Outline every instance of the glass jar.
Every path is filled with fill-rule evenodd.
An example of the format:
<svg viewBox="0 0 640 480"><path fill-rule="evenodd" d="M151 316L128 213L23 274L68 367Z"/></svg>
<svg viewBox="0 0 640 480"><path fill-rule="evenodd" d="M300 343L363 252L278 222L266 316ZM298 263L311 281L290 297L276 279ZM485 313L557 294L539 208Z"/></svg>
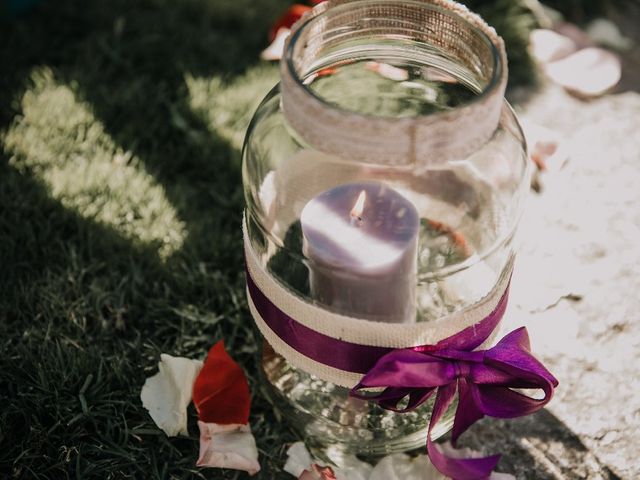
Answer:
<svg viewBox="0 0 640 480"><path fill-rule="evenodd" d="M503 41L482 20L459 5L445 0L364 0L347 2L331 1L320 4L294 27L281 62L282 78L257 109L247 133L243 151L243 172L245 199L245 249L267 276L297 298L331 313L362 319L363 329L372 322L397 323L397 328L444 320L475 307L510 273L514 254L512 241L529 183L526 144L514 113L503 97L507 72ZM403 415L385 410L373 403L350 397L349 390L295 362L265 340L262 358L263 375L271 398L310 447L336 446L351 453L378 455L411 449L424 444L432 402ZM451 428L454 413L450 411L431 433L435 438ZM369 226L375 238L363 248L356 247ZM383 213L366 216L376 208Z"/></svg>

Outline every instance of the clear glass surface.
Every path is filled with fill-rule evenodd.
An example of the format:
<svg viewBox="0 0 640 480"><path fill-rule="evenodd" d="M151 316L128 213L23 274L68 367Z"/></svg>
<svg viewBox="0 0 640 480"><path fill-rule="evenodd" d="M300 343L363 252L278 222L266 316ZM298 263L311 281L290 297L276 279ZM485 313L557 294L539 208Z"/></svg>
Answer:
<svg viewBox="0 0 640 480"><path fill-rule="evenodd" d="M465 158L458 158L431 168L385 166L329 155L306 144L293 125L288 124L281 108L280 88L276 85L258 108L249 128L243 151L243 173L246 204L246 223L250 244L263 266L281 284L305 300L342 314L376 320L342 297L340 302L319 298L310 284L318 260L309 256L300 219L305 206L323 192L348 183L375 182L394 189L416 208L419 218L412 291L413 308L408 322L428 322L476 303L492 289L513 257L512 239L528 187L526 147L517 119L505 100L499 125L491 138ZM476 74L452 59L445 49L407 39L375 35L363 28L360 35L323 54L321 50L313 67L300 78L312 93L337 109L372 116L397 117L423 116L460 107L477 98L485 87ZM312 447L337 445L349 452L374 455L407 450L424 444L432 404L427 403L412 413L401 414L385 411L373 403L350 398L347 389L321 380L289 364L265 343L262 365L270 397ZM433 432L436 437L452 427L452 409Z"/></svg>

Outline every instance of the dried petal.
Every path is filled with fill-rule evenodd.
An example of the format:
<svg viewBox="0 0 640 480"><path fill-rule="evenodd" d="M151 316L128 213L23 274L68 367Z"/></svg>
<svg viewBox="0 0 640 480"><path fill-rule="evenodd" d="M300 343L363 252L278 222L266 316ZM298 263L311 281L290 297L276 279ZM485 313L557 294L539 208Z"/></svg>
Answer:
<svg viewBox="0 0 640 480"><path fill-rule="evenodd" d="M284 50L285 42L290 33L290 29L285 27L280 27L276 33L275 37L271 43L266 49L261 52L260 57L261 59L269 61L276 61L281 59Z"/></svg>
<svg viewBox="0 0 640 480"><path fill-rule="evenodd" d="M337 480L366 480L368 479L373 467L368 463L362 461L353 455L346 454L338 449L333 449L330 447L324 452L334 465L333 469Z"/></svg>
<svg viewBox="0 0 640 480"><path fill-rule="evenodd" d="M578 47L572 39L551 30L543 29L536 29L531 32L529 39L530 41L530 48L532 56L541 63L545 64L565 57L576 51Z"/></svg>
<svg viewBox="0 0 640 480"><path fill-rule="evenodd" d="M558 33L564 36L570 38L574 42L578 49L582 49L595 46L589 37L586 32L574 24L570 23L561 23L553 26L553 30Z"/></svg>
<svg viewBox="0 0 640 480"><path fill-rule="evenodd" d="M251 400L247 380L242 368L230 358L225 350L223 341L219 341L210 350L206 360L193 386L193 398L200 420L207 423L213 423L222 425L235 424L244 425L248 423Z"/></svg>
<svg viewBox="0 0 640 480"><path fill-rule="evenodd" d="M375 466L368 480L446 480L446 477L436 470L426 455L422 455L412 458L405 454L398 453L386 456Z"/></svg>
<svg viewBox="0 0 640 480"><path fill-rule="evenodd" d="M394 66L389 64L377 62L368 62L365 66L366 69L376 73L388 79L396 81L406 81L409 77L409 72L405 69Z"/></svg>
<svg viewBox="0 0 640 480"><path fill-rule="evenodd" d="M603 18L596 18L587 27L586 32L589 37L594 43L618 50L627 50L632 47L633 43L632 40L623 35L616 24L610 20Z"/></svg>
<svg viewBox="0 0 640 480"><path fill-rule="evenodd" d="M283 470L298 478L305 470L309 470L313 461L309 452L303 442L297 442L292 444L287 451L287 459Z"/></svg>
<svg viewBox="0 0 640 480"><path fill-rule="evenodd" d="M142 404L149 412L155 423L169 436L175 436L179 434L188 435L187 426L187 407L191 400L192 388L196 377L202 366L202 361L161 354L161 359L159 363L159 372L146 380L142 388L141 395Z"/></svg>
<svg viewBox="0 0 640 480"><path fill-rule="evenodd" d="M322 467L316 464L312 464L310 469L303 471L299 477L299 480L337 480L332 468L327 466L326 467Z"/></svg>
<svg viewBox="0 0 640 480"><path fill-rule="evenodd" d="M580 96L591 97L601 95L616 85L621 78L621 64L619 59L615 54L599 48L587 48L558 61L548 64L546 68L546 74L556 83L562 86L569 91Z"/></svg>
<svg viewBox="0 0 640 480"><path fill-rule="evenodd" d="M258 453L255 440L248 425L220 425L198 421L200 432L200 451L197 466L203 467L226 468L245 471L252 475L256 474L261 469L258 460Z"/></svg>
<svg viewBox="0 0 640 480"><path fill-rule="evenodd" d="M311 10L310 6L299 4L293 4L281 17L276 20L269 33L269 41L272 42L276 39L277 33L281 28L290 29L296 21L297 21L307 12Z"/></svg>

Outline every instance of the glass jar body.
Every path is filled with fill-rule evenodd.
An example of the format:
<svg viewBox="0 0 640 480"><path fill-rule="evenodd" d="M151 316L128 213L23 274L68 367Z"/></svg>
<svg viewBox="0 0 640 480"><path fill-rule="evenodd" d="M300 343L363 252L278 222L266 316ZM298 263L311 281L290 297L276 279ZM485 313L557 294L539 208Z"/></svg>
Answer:
<svg viewBox="0 0 640 480"><path fill-rule="evenodd" d="M526 146L515 115L507 103L502 100L499 119L489 138L460 155L445 159L420 157L402 165L373 161L314 145L283 110L282 93L279 84L270 92L258 108L248 130L243 151L246 244L268 276L293 295L330 312L366 320L407 324L433 321L464 311L487 297L499 280L510 274L514 254L513 237L529 184ZM441 48L424 42L417 44L407 39L368 37L365 30L360 36L322 56L300 78L300 83L337 112L357 112L366 126L367 119L426 117L470 104L483 95L483 86L473 82L473 75ZM408 450L424 445L433 399L410 413L394 413L369 402L350 397L348 388L326 381L289 362L265 341L261 362L268 395L308 445L318 453L327 447L364 455L379 455ZM345 272L335 265L329 268L310 253L308 226L301 219L307 206L324 193L346 185L373 185L392 190L414 207L419 220L416 236L414 269L405 269L409 287L401 287L392 282L379 289L377 283L390 276ZM408 302L412 305L397 318L362 306L376 304L365 295L368 287L378 297L409 289ZM453 424L454 404L432 432L433 439L447 432ZM337 288L325 278L340 275L350 285L366 285L364 289ZM320 295L315 281L333 287L332 295ZM332 242L340 242L339 232L329 229L325 232ZM317 130L331 132L331 125L317 124ZM466 132L460 131L460 143L464 146Z"/></svg>

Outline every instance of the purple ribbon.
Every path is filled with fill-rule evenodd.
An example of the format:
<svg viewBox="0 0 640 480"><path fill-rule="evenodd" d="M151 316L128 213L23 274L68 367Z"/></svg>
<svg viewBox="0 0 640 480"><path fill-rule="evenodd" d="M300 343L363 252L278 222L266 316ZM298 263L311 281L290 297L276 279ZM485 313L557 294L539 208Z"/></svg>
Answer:
<svg viewBox="0 0 640 480"><path fill-rule="evenodd" d="M558 382L548 370L531 355L527 330L523 327L508 334L497 345L487 350L474 350L487 340L504 315L508 296L508 287L493 311L481 321L435 344L399 349L362 345L330 337L303 325L277 307L258 287L247 269L247 287L255 308L272 331L292 348L309 358L326 365L345 371L365 374L360 383L352 389L351 396L376 402L383 408L398 412L412 411L435 394L435 401L428 429L427 450L433 464L441 473L456 480L486 480L499 461L500 455L470 459L448 457L438 450L431 439L431 431L446 411L458 392L459 400L455 415L452 433L452 445L456 444L458 438L469 426L486 415L499 418L514 418L535 412L548 403ZM545 396L541 399L534 399L511 389L514 388L541 389ZM365 389L384 387L382 392L373 395ZM398 404L408 396L408 405L404 408L398 408Z"/></svg>
<svg viewBox="0 0 640 480"><path fill-rule="evenodd" d="M465 330L434 345L395 350L383 356L352 391L352 396L376 402L385 409L400 412L412 411L436 393L433 410L428 429L427 450L433 464L443 474L455 480L486 480L499 461L500 455L470 459L449 457L440 452L431 439L431 431L452 403L457 390L459 400L455 415L452 433L452 443L455 447L458 437L472 424L486 415L499 418L512 418L530 414L540 409L549 402L558 383L551 373L531 355L528 335L525 327L521 327L506 335L497 345L487 350L472 350L478 346L478 339L465 338ZM513 388L540 389L544 394L543 399L535 399L513 390ZM380 394L368 394L363 390L374 387L386 387ZM408 403L405 408L398 408L398 403L408 396Z"/></svg>

